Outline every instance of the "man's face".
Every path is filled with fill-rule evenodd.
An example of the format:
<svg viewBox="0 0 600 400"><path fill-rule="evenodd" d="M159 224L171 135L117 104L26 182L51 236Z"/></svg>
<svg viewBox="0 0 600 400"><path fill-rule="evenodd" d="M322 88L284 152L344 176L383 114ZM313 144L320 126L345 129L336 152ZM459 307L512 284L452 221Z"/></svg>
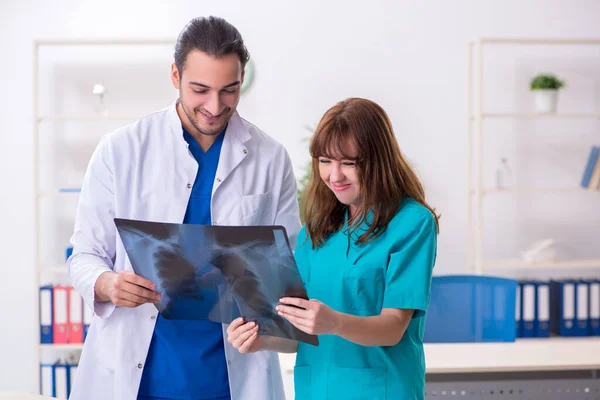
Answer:
<svg viewBox="0 0 600 400"><path fill-rule="evenodd" d="M237 54L231 54L218 58L213 57L199 50L192 50L188 55L182 71L178 71L177 67L173 63L171 76L174 87L179 90L180 103L191 125L204 135L212 136L221 133L235 110L239 101L241 84L243 80L243 72L240 60Z"/></svg>

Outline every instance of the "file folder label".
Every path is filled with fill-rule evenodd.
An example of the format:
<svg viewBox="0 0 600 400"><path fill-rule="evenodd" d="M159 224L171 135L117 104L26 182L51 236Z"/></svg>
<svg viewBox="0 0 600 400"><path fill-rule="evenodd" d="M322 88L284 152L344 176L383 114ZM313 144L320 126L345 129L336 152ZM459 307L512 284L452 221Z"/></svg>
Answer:
<svg viewBox="0 0 600 400"><path fill-rule="evenodd" d="M572 321L575 316L575 304L574 306L575 295L574 284L570 283L568 284L564 284L563 289L563 319L565 320L565 324L567 328L572 327Z"/></svg>
<svg viewBox="0 0 600 400"><path fill-rule="evenodd" d="M535 297L536 287L534 283L528 282L523 284L522 295L523 308L521 316L522 316L522 337L535 337Z"/></svg>
<svg viewBox="0 0 600 400"><path fill-rule="evenodd" d="M59 399L67 399L68 394L67 375L67 369L66 365L56 365L55 370L55 382L56 390L55 397Z"/></svg>
<svg viewBox="0 0 600 400"><path fill-rule="evenodd" d="M55 293L55 305L56 303L55 312L55 322L58 324L67 324L67 293L65 290L57 290Z"/></svg>
<svg viewBox="0 0 600 400"><path fill-rule="evenodd" d="M44 326L50 326L52 323L51 297L51 292L48 290L42 290L40 294L40 302L42 305L40 312L40 323Z"/></svg>
<svg viewBox="0 0 600 400"><path fill-rule="evenodd" d="M69 375L69 384L70 382L69 394L73 388L75 381L77 373L78 367L78 365L72 365L70 366Z"/></svg>
<svg viewBox="0 0 600 400"><path fill-rule="evenodd" d="M44 396L54 397L54 387L53 383L54 383L53 375L54 365L41 365L41 377L40 381L41 387L41 394Z"/></svg>
<svg viewBox="0 0 600 400"><path fill-rule="evenodd" d="M588 308L589 304L588 297L588 288L587 284L579 284L577 287L577 320L587 320L588 316Z"/></svg>
<svg viewBox="0 0 600 400"><path fill-rule="evenodd" d="M600 319L600 283L591 283L590 286L590 319Z"/></svg>
<svg viewBox="0 0 600 400"><path fill-rule="evenodd" d="M52 300L52 288L49 286L45 286L40 288L40 316L40 343L53 343L53 325L52 316L53 312L52 307L53 307Z"/></svg>
<svg viewBox="0 0 600 400"><path fill-rule="evenodd" d="M515 309L516 331L516 337L522 337L523 333L522 332L521 309L521 289L522 287L521 283L517 283L516 296Z"/></svg>
<svg viewBox="0 0 600 400"><path fill-rule="evenodd" d="M83 312L83 301L81 296L77 293L73 287L69 287L69 297L70 307L68 316L69 320L69 343L83 343L84 339Z"/></svg>
<svg viewBox="0 0 600 400"><path fill-rule="evenodd" d="M540 322L544 321L548 321L550 317L550 311L549 306L550 302L549 297L549 289L548 285L540 285L538 289L538 319Z"/></svg>
<svg viewBox="0 0 600 400"><path fill-rule="evenodd" d="M535 315L535 286L531 284L525 284L523 287L523 320L529 322L534 321Z"/></svg>

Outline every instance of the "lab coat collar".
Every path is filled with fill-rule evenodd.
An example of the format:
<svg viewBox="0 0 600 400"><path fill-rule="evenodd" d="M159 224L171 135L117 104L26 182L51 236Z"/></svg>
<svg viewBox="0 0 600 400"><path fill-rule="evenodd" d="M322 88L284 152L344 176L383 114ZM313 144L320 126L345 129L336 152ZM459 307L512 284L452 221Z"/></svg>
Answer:
<svg viewBox="0 0 600 400"><path fill-rule="evenodd" d="M251 135L242 120L237 111L235 111L229 121L227 127L227 133L224 140L224 146L228 140L237 142L244 143L251 139ZM173 134L187 144L187 143L183 137L183 129L182 122L177 112L177 105L179 102L179 98L168 108L167 113L168 113L170 129Z"/></svg>

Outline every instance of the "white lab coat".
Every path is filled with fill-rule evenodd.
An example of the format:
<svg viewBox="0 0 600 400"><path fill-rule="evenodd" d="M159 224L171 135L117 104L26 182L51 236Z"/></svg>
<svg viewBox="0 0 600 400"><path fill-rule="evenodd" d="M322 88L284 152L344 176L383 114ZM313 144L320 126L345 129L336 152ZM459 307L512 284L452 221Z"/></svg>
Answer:
<svg viewBox="0 0 600 400"><path fill-rule="evenodd" d="M94 284L99 275L110 270L117 272L132 269L113 221L115 217L153 221L179 223L183 221L198 166L183 137L181 123L174 104L167 109L148 115L105 136L92 156L83 184L77 211L74 233L71 240L75 251L66 264L72 284L95 313L83 350L71 399L76 400L135 400L156 320L157 310L153 304L145 304L136 308L115 307L112 303L98 303L94 301ZM212 194L211 213L214 225L284 225L291 243L295 243L300 226L296 193L296 183L290 159L284 147L236 114L231 117L223 143ZM225 347L232 400L281 400L284 394L277 353L264 352L242 355L225 340Z"/></svg>

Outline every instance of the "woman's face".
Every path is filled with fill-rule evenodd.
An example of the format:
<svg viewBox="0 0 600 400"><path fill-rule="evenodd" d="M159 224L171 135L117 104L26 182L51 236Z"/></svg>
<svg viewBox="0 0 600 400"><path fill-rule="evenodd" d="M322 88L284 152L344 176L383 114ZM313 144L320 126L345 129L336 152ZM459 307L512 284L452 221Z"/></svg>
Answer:
<svg viewBox="0 0 600 400"><path fill-rule="evenodd" d="M353 157L349 159L338 158L334 159L323 156L319 157L319 169L320 177L327 186L335 195L338 200L342 203L349 206L351 215L354 216L360 203L360 186L356 160L357 153L356 148L352 143L345 143L342 150L345 154Z"/></svg>

